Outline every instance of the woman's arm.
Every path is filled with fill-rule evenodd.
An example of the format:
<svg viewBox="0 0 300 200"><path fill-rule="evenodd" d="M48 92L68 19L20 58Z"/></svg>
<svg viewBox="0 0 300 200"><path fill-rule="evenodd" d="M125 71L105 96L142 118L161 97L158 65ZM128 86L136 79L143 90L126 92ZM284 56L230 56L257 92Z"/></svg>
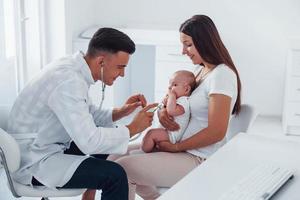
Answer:
<svg viewBox="0 0 300 200"><path fill-rule="evenodd" d="M163 108L158 111L158 116L160 124L165 128L170 131L175 131L179 129L180 127L174 120L174 118L172 116L168 115L167 110L166 108Z"/></svg>
<svg viewBox="0 0 300 200"><path fill-rule="evenodd" d="M159 143L158 148L163 151L177 152L189 150L207 146L215 143L223 139L226 133L228 125L229 118L231 113L230 108L231 98L228 96L220 94L213 94L209 96L208 119L208 126L196 134L189 138L185 140L175 144L164 142Z"/></svg>

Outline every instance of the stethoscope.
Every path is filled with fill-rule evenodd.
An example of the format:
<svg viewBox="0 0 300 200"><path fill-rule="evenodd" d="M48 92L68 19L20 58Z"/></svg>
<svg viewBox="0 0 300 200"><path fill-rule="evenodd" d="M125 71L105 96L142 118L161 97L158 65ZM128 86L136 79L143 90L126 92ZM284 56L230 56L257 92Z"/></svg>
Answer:
<svg viewBox="0 0 300 200"><path fill-rule="evenodd" d="M104 82L103 63L102 63L100 67L101 79L102 91L101 89L102 93L101 91L102 95L101 100L99 108L101 110L105 97L105 92L106 84ZM135 136L129 139L129 142L133 141L139 138L142 134L143 133L140 133Z"/></svg>
<svg viewBox="0 0 300 200"><path fill-rule="evenodd" d="M105 92L106 84L104 82L103 66L104 65L103 62L100 64L100 65L101 83L102 81L102 91L101 89L102 93L101 101L100 103L99 110L101 110L105 97ZM85 55L81 50L80 52L82 55L83 56Z"/></svg>
<svg viewBox="0 0 300 200"><path fill-rule="evenodd" d="M101 102L99 108L101 110L105 97L105 92L106 84L104 82L103 66L103 64L102 62L100 71L101 75L102 89L102 91L101 89L102 93Z"/></svg>
<svg viewBox="0 0 300 200"><path fill-rule="evenodd" d="M102 91L101 89L102 96L99 108L101 110L105 97L105 92L106 84L104 82L103 63L101 63L100 67L101 79ZM129 139L130 143L131 142L138 139L142 134L143 133L140 133L135 136ZM160 103L157 107L152 110L151 112L155 112L158 109L163 107L163 103Z"/></svg>

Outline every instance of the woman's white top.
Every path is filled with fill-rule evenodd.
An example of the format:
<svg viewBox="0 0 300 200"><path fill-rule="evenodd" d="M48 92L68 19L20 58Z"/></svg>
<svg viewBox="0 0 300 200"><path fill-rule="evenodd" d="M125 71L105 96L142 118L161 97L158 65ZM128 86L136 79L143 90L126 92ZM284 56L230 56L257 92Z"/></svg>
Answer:
<svg viewBox="0 0 300 200"><path fill-rule="evenodd" d="M62 153L70 146L71 141L74 141L81 151L86 154L124 154L127 150L129 139L129 130L124 126L115 127L112 120L112 109L100 110L91 103L88 93L89 88L94 82L90 69L85 60L82 54L78 52L72 56L66 57L49 64L43 71L22 90L15 103L10 114L8 128L8 132L15 134L37 133L37 138L30 140L19 140L21 151L21 166L13 175L14 180L23 184L31 185L32 176L48 187L54 188L63 186L68 182L81 162L85 160L88 156L67 155Z"/></svg>
<svg viewBox="0 0 300 200"><path fill-rule="evenodd" d="M224 64L220 64L213 69L206 77L202 82L193 92L189 97L191 114L190 122L183 136L182 141L196 134L208 126L208 110L209 98L211 94L221 94L231 97L231 111L232 111L237 98L237 79L236 75L229 67ZM186 151L202 158L206 158L213 154L217 150L227 141L225 136L223 140L214 144L204 147Z"/></svg>

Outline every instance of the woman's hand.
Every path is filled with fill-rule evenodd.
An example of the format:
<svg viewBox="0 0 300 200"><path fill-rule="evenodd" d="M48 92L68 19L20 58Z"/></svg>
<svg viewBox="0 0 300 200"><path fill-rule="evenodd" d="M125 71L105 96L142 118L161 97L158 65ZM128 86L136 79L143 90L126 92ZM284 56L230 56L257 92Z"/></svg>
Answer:
<svg viewBox="0 0 300 200"><path fill-rule="evenodd" d="M147 103L146 99L145 99L144 95L140 94L136 94L138 95L134 95L130 97L129 97L125 104L120 108L115 108L113 112L113 121L115 121L124 117L132 113L136 108L140 106L145 107Z"/></svg>
<svg viewBox="0 0 300 200"><path fill-rule="evenodd" d="M178 143L173 144L168 141L162 141L156 144L156 148L160 151L169 152L174 152L172 153L179 152L180 152L179 145L178 147Z"/></svg>
<svg viewBox="0 0 300 200"><path fill-rule="evenodd" d="M158 114L159 120L162 126L166 128L167 130L171 131L175 131L179 129L180 127L174 120L172 116L169 116L166 109L164 108L162 109L158 112Z"/></svg>

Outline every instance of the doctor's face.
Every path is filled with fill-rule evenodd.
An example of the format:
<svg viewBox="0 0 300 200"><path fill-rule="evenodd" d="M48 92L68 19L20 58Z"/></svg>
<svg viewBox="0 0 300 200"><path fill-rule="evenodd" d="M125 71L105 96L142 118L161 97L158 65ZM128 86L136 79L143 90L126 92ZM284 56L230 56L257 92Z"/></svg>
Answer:
<svg viewBox="0 0 300 200"><path fill-rule="evenodd" d="M114 54L107 54L103 62L103 79L102 81L107 85L111 86L114 82L119 76L124 77L125 73L125 69L128 63L130 55L128 53L121 51L118 52ZM101 81L101 76L99 78Z"/></svg>

